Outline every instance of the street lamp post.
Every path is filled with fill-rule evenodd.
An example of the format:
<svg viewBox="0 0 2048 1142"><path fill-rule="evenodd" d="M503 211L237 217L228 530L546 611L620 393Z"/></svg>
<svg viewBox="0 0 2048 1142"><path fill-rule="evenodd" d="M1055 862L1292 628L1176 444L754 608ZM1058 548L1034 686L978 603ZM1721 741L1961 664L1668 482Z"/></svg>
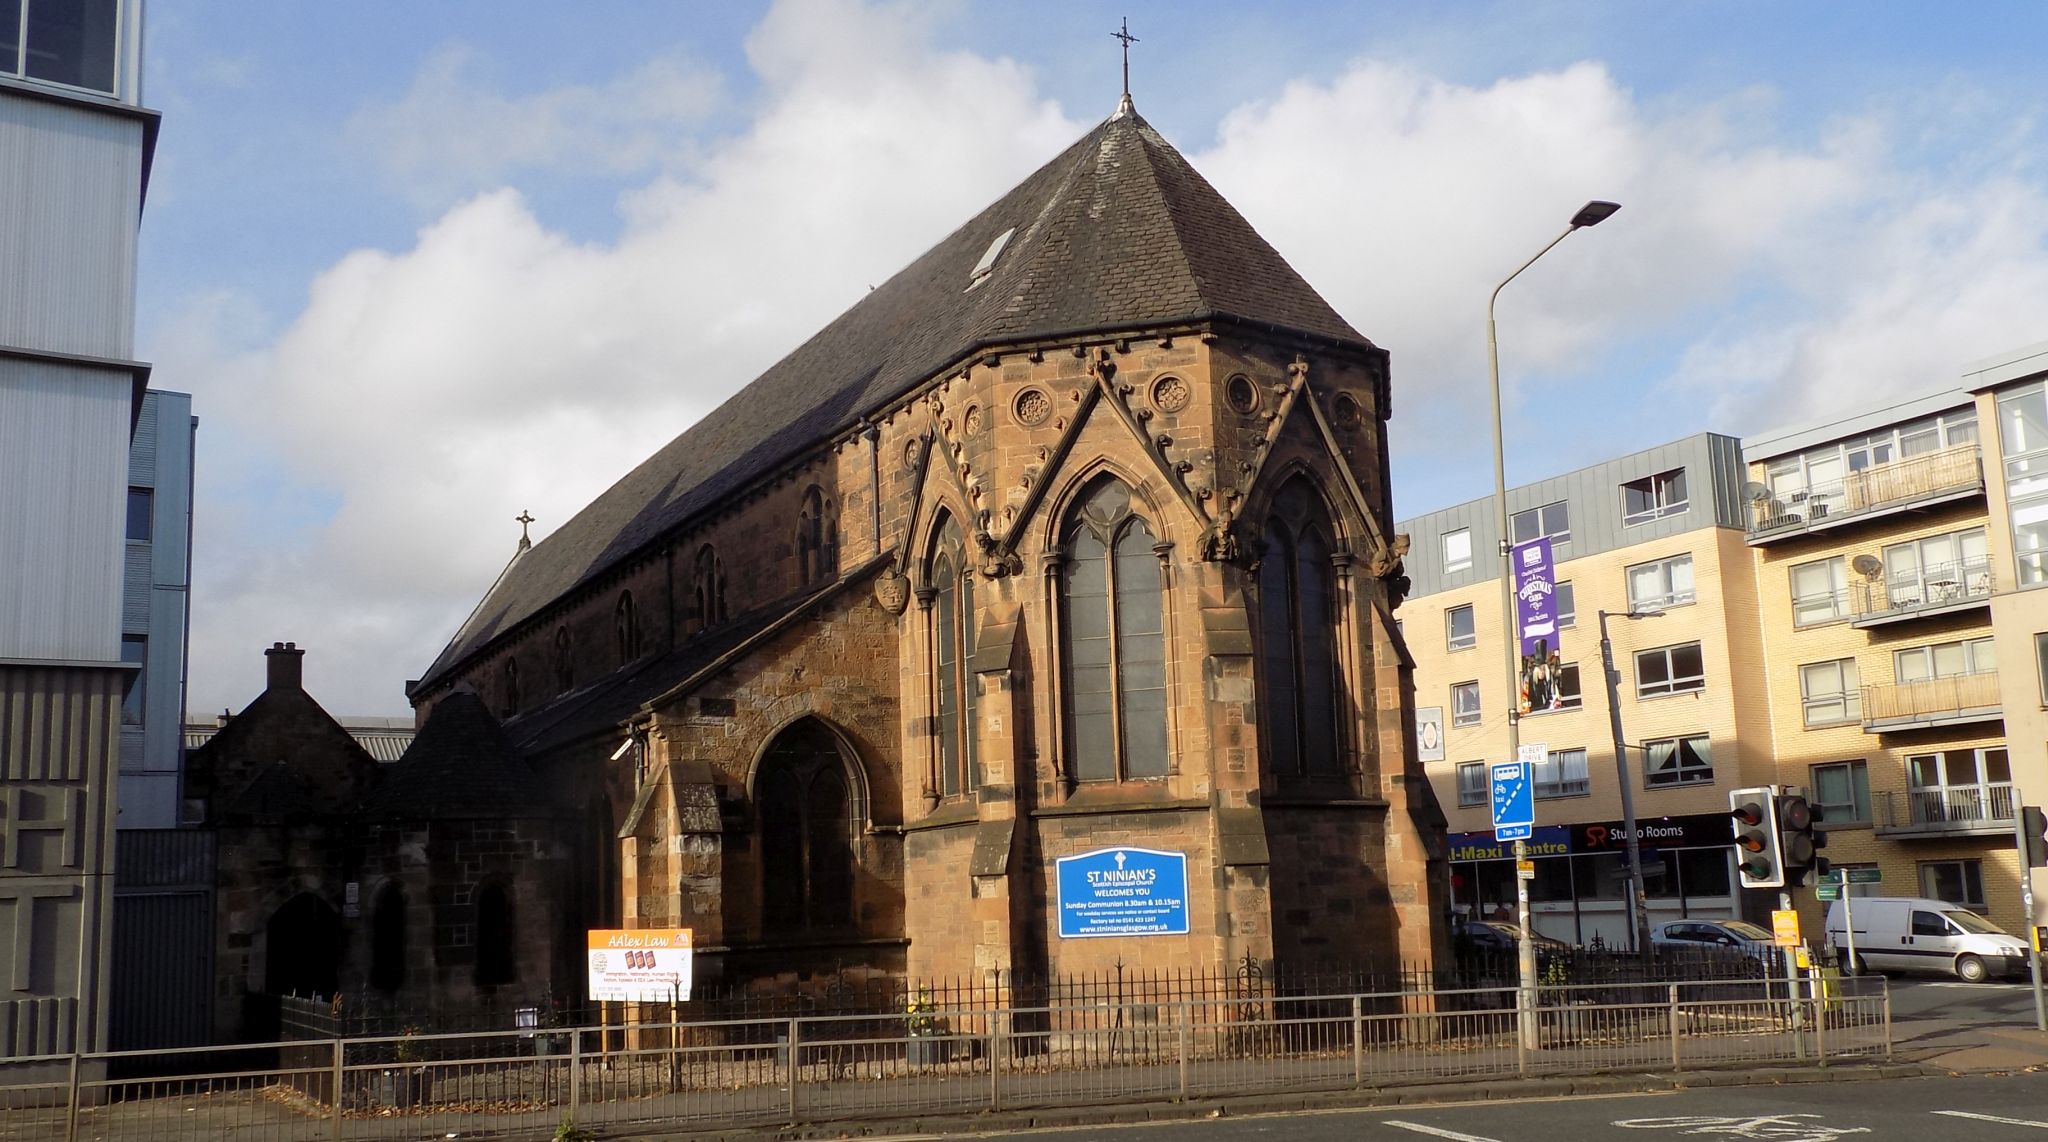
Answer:
<svg viewBox="0 0 2048 1142"><path fill-rule="evenodd" d="M1567 228L1496 286L1489 297L1487 323L1496 494L1495 499L1497 536L1499 548L1506 689L1504 693L1508 715L1508 756L1518 760L1520 741L1516 695L1520 665L1510 551L1501 390L1495 308L1501 290L1576 230L1598 224L1619 209L1618 203L1591 200L1574 215ZM1518 923L1518 1028L1522 1050L1536 1050L1539 1045L1536 986L1536 966L1529 905L1528 882L1519 875L1522 862L1528 859L1526 841L1517 840L1515 846Z"/></svg>
<svg viewBox="0 0 2048 1142"><path fill-rule="evenodd" d="M1633 916L1633 936L1637 955L1648 955L1649 946L1646 898L1637 823L1633 800L1633 781L1627 761L1625 740L1619 707L1619 673L1615 664L1608 627L1610 616L1632 620L1661 617L1660 611L1641 612L1631 607L1628 611L1616 614L1603 610L1598 611L1601 658L1623 815L1623 823L1630 887L1630 910Z"/></svg>

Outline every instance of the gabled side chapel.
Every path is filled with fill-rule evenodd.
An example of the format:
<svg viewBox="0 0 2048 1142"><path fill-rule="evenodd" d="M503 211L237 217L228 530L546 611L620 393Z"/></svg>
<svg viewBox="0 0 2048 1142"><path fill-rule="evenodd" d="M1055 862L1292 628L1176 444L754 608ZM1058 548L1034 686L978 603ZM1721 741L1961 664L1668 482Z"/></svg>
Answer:
<svg viewBox="0 0 2048 1142"><path fill-rule="evenodd" d="M1389 533L1387 355L1338 315L1124 99L1118 112L860 302L511 563L409 696L423 719L459 691L480 695L575 825L576 888L558 935L560 986L576 989L584 926L694 928L701 978L744 984L824 971L933 977L1002 968L1032 977L1126 964L1213 970L1429 961L1443 940L1441 821L1411 744L1410 671L1394 621L1405 541ZM1189 935L1060 939L1054 860L1114 844L1187 854Z"/></svg>

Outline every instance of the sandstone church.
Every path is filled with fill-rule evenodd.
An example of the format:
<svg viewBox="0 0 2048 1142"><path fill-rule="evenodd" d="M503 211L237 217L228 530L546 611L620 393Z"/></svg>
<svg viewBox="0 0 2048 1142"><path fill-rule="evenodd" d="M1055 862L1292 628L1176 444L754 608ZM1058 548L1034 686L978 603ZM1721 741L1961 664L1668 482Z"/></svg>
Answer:
<svg viewBox="0 0 2048 1142"><path fill-rule="evenodd" d="M443 709L473 722L478 703L501 724L521 788L538 781L571 855L558 887L517 906L554 944L525 969L574 995L585 926L692 928L701 979L743 984L831 971L918 978L997 969L1043 977L1123 963L1226 972L1231 965L1389 965L1430 961L1443 943L1442 823L1410 741L1410 670L1394 620L1405 540L1390 534L1388 355L1341 318L1124 99L1116 113L830 324L511 563L409 693L428 737ZM1078 939L1062 933L1059 860L1121 846L1185 859L1185 931Z"/></svg>

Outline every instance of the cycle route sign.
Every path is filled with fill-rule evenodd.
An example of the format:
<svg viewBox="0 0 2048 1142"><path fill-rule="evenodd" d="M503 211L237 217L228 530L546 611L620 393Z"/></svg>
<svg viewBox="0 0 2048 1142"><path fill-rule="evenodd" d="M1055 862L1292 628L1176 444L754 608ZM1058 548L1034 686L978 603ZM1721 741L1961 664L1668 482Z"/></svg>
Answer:
<svg viewBox="0 0 2048 1142"><path fill-rule="evenodd" d="M1497 842L1529 839L1533 834L1534 807L1532 766L1526 759L1512 762L1495 763L1489 766L1490 800L1492 811L1492 824Z"/></svg>

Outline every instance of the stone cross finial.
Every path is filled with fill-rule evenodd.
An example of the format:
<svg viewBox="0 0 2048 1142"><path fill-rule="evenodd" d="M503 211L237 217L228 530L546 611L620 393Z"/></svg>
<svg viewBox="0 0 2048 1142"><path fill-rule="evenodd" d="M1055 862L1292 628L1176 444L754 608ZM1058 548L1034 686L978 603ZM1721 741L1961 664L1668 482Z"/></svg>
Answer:
<svg viewBox="0 0 2048 1142"><path fill-rule="evenodd" d="M523 509L520 515L513 518L522 524L522 533L518 548L523 551L531 548L531 543L528 528L531 523L536 521L536 517L531 516L530 512Z"/></svg>

